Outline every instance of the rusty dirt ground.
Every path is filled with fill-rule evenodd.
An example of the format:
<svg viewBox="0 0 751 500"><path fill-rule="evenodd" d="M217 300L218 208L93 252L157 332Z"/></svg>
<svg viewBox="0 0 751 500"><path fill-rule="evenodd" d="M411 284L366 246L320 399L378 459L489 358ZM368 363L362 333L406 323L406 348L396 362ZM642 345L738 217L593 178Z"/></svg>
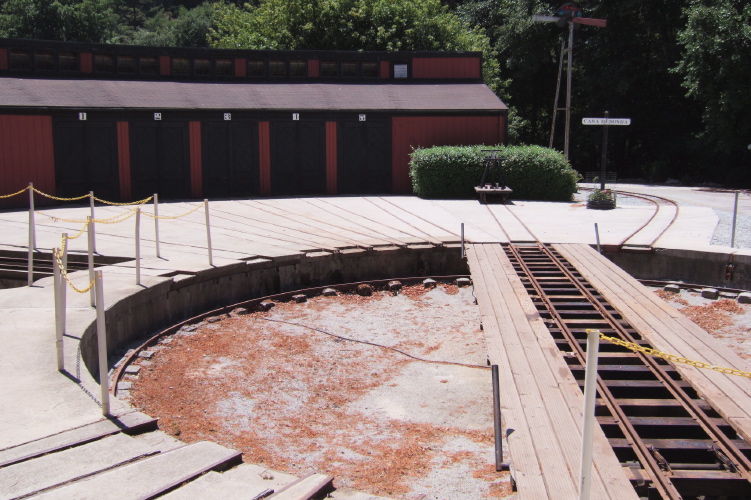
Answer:
<svg viewBox="0 0 751 500"><path fill-rule="evenodd" d="M486 351L472 288L443 284L428 290L421 285L406 287L398 295L379 290L369 297L341 293L336 297L317 296L304 303L279 302L270 311L220 317L202 322L194 331L182 332L162 340L150 361L141 362L142 369L131 390L132 404L160 420L160 427L185 442L208 439L243 451L245 461L300 476L313 471L335 475L335 487L404 499L514 498L508 473L495 472L491 375L486 363Z"/></svg>

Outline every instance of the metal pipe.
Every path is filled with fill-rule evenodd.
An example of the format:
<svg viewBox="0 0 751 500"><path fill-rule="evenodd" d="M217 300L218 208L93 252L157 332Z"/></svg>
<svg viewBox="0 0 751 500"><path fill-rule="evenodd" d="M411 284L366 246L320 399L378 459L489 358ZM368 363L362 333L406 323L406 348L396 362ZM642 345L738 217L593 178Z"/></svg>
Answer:
<svg viewBox="0 0 751 500"><path fill-rule="evenodd" d="M464 229L464 224L462 221L461 226L461 255L462 259L466 258L465 244Z"/></svg>
<svg viewBox="0 0 751 500"><path fill-rule="evenodd" d="M582 449L579 488L579 500L589 500L591 488L593 439L595 420L595 408L597 377L597 370L600 334L599 330L591 330L587 331L587 351L585 375L584 404L584 414L582 436Z"/></svg>
<svg viewBox="0 0 751 500"><path fill-rule="evenodd" d="M33 282L33 251L36 247L35 226L35 219L34 214L35 210L34 205L34 196L33 183L29 182L29 212L28 257L28 261L27 265L28 269L28 275L27 282L28 286L31 286Z"/></svg>
<svg viewBox="0 0 751 500"><path fill-rule="evenodd" d="M61 282L62 286L61 289L63 317L63 335L65 335L66 326L67 320L67 285L64 279L64 274ZM61 261L62 263L62 267L61 272L67 274L68 270L68 245L69 241L68 237L68 233L63 233L62 238L63 242L65 245L65 249L63 253Z"/></svg>
<svg viewBox="0 0 751 500"><path fill-rule="evenodd" d="M596 240L597 248L598 253L602 253L601 250L599 232L598 227L598 223L594 223Z"/></svg>
<svg viewBox="0 0 751 500"><path fill-rule="evenodd" d="M736 231L736 226L737 216L739 197L739 191L736 191L735 194L734 208L733 215L731 235L731 247L735 249Z"/></svg>
<svg viewBox="0 0 751 500"><path fill-rule="evenodd" d="M568 60L567 85L566 107L565 118L564 151L565 160L569 160L570 127L571 115L572 76L573 49L574 33L574 22L569 21Z"/></svg>
<svg viewBox="0 0 751 500"><path fill-rule="evenodd" d="M154 192L153 199L154 216L155 228L156 255L157 258L161 258L160 253L160 247L159 226L158 203L158 194Z"/></svg>
<svg viewBox="0 0 751 500"><path fill-rule="evenodd" d="M135 220L135 258L136 280L136 285L141 285L141 277L140 236L140 216L141 212L140 207L136 209Z"/></svg>
<svg viewBox="0 0 751 500"><path fill-rule="evenodd" d="M94 260L93 255L94 243L94 239L93 224L90 215L87 219L87 226L88 248L88 260L89 282L93 282L95 278L94 269ZM93 287L90 291L90 304L93 308L96 304L96 293Z"/></svg>
<svg viewBox="0 0 751 500"><path fill-rule="evenodd" d="M603 190L605 189L607 166L608 140L608 128L607 121L609 117L609 110L604 112L605 123L603 126L603 134L601 156L601 166L600 185L600 189Z"/></svg>
<svg viewBox="0 0 751 500"><path fill-rule="evenodd" d="M501 471L503 469L502 430L500 408L500 393L499 386L498 365L491 365L492 373L493 397L495 444L495 453L496 471Z"/></svg>
<svg viewBox="0 0 751 500"><path fill-rule="evenodd" d="M96 289L97 317L96 321L97 329L98 352L99 368L99 378L101 390L101 395L102 413L106 416L110 416L109 385L106 328L104 305L104 297L102 271L97 271L96 276L95 291Z"/></svg>
<svg viewBox="0 0 751 500"><path fill-rule="evenodd" d="M94 219L95 221L95 205L94 192L90 191L89 195L90 199L90 211L91 221L90 225L91 233L95 235ZM94 236L92 251L96 254L95 238Z"/></svg>
<svg viewBox="0 0 751 500"><path fill-rule="evenodd" d="M53 251L53 273L55 317L55 344L57 356L57 368L61 373L64 369L63 331L64 327L63 311L64 307L62 301L61 290L64 286L59 262L57 256L60 249L56 248Z"/></svg>
<svg viewBox="0 0 751 500"><path fill-rule="evenodd" d="M205 216L207 236L207 245L208 249L209 265L213 267L213 254L211 238L210 225L209 207L208 203L208 199L204 199L205 212Z"/></svg>

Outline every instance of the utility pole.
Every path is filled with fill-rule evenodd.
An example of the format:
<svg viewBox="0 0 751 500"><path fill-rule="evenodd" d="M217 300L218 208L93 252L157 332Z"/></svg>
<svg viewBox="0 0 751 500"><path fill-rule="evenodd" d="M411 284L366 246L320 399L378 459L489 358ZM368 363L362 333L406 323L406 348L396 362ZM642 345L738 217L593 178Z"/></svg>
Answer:
<svg viewBox="0 0 751 500"><path fill-rule="evenodd" d="M568 44L565 49L567 56L567 88L565 110L564 151L564 156L568 161L569 157L571 110L572 69L573 57L574 25L579 24L601 27L606 27L606 19L585 18L581 9L574 3L566 3L557 9L555 16L532 15L532 22L554 22L561 27L568 25L569 30L568 37ZM555 122L558 109L558 100L560 88L560 74L562 70L562 56L559 68L558 87L556 91L556 101L554 105L553 120L551 131L550 145L552 146L555 128Z"/></svg>

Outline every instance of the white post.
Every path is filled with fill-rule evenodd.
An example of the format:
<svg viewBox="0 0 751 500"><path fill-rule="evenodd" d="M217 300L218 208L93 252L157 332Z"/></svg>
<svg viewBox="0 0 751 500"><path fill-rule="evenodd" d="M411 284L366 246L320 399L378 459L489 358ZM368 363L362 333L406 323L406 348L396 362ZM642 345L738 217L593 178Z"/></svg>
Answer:
<svg viewBox="0 0 751 500"><path fill-rule="evenodd" d="M464 258L466 257L465 247L464 228L464 223L461 223L461 257Z"/></svg>
<svg viewBox="0 0 751 500"><path fill-rule="evenodd" d="M95 215L95 209L94 211L95 205L94 192L90 191L89 195L90 199L90 214L91 220L89 228L92 234L94 235L92 239L93 244L92 249L93 252L96 253L95 238L95 229L94 225Z"/></svg>
<svg viewBox="0 0 751 500"><path fill-rule="evenodd" d="M63 335L65 332L66 321L67 311L67 288L63 275L63 279L60 283L63 285L61 291L63 310ZM68 269L68 243L69 245L68 233L63 233L62 238L65 245L65 249L63 253L61 261L62 265L61 273L67 273Z"/></svg>
<svg viewBox="0 0 751 500"><path fill-rule="evenodd" d="M738 207L739 197L740 192L736 191L735 194L734 208L733 215L731 235L731 247L735 249L736 229L736 224Z"/></svg>
<svg viewBox="0 0 751 500"><path fill-rule="evenodd" d="M33 251L36 247L35 226L35 221L34 214L35 210L34 205L34 198L33 183L29 182L29 218L28 241L28 263L27 261L28 272L27 285L31 286L33 282Z"/></svg>
<svg viewBox="0 0 751 500"><path fill-rule="evenodd" d="M64 317L64 306L62 298L62 292L65 286L61 272L60 266L58 261L59 249L55 248L53 251L53 273L54 293L55 315L55 343L57 355L57 368L61 373L64 369L64 359L63 340L65 320Z"/></svg>
<svg viewBox="0 0 751 500"><path fill-rule="evenodd" d="M102 413L106 416L110 415L109 385L106 331L103 284L102 271L97 271L95 287L96 292L97 314L96 322L97 326L98 356L99 362L99 375L101 390Z"/></svg>
<svg viewBox="0 0 751 500"><path fill-rule="evenodd" d="M88 261L89 283L95 279L94 270L94 259L93 257L94 241L93 222L91 222L91 217L87 217L87 226L88 248ZM94 287L90 291L90 304L93 308L96 304L95 293Z"/></svg>
<svg viewBox="0 0 751 500"><path fill-rule="evenodd" d="M584 405L584 414L582 436L582 450L580 471L579 494L579 500L589 500L590 496L592 469L592 454L595 417L594 413L595 407L599 344L600 334L599 330L587 329L587 354L585 374Z"/></svg>
<svg viewBox="0 0 751 500"><path fill-rule="evenodd" d="M29 194L30 206L29 221L31 230L30 234L30 238L32 243L32 248L36 249L37 245L36 239L35 224L35 217L34 194L33 183L29 182Z"/></svg>
<svg viewBox="0 0 751 500"><path fill-rule="evenodd" d="M598 225L597 223L594 223L596 240L597 248L598 253L602 253L601 251L599 234Z"/></svg>
<svg viewBox="0 0 751 500"><path fill-rule="evenodd" d="M141 285L141 275L140 241L140 207L136 209L135 222L135 244L136 284Z"/></svg>
<svg viewBox="0 0 751 500"><path fill-rule="evenodd" d="M154 192L153 199L154 214L155 230L156 254L156 258L161 258L160 253L160 246L159 227L158 204L158 194Z"/></svg>
<svg viewBox="0 0 751 500"><path fill-rule="evenodd" d="M208 249L209 265L213 267L213 257L211 237L210 228L210 223L209 210L208 199L204 199L205 213L206 226L207 236L207 243Z"/></svg>

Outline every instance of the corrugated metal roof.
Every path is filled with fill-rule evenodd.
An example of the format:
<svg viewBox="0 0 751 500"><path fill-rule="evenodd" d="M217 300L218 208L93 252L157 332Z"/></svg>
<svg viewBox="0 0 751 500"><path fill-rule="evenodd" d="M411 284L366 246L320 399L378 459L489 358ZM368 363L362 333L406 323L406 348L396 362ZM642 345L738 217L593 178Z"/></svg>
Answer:
<svg viewBox="0 0 751 500"><path fill-rule="evenodd" d="M507 110L505 105L485 84L343 84L321 83L206 83L44 79L2 78L0 82L0 107L91 108L197 109L269 110L352 111L493 111Z"/></svg>

